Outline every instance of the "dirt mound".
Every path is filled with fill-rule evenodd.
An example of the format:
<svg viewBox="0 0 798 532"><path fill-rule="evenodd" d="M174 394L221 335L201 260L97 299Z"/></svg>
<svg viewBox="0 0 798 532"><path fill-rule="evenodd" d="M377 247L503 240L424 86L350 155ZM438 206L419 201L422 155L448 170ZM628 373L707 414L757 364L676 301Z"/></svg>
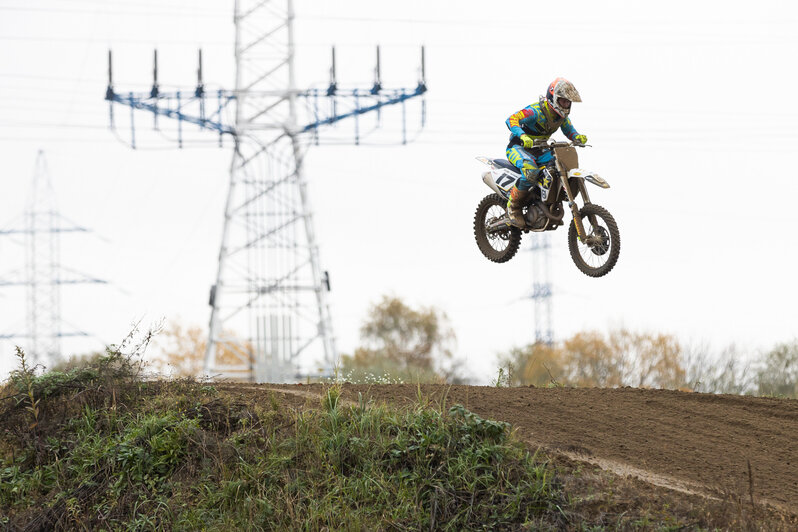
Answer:
<svg viewBox="0 0 798 532"><path fill-rule="evenodd" d="M798 400L712 395L671 391L634 389L508 388L424 385L420 388L423 395L433 401L462 404L482 416L511 423L522 439L570 457L576 456L625 476L631 475L655 484L690 493L713 494L740 494L798 515ZM343 391L345 398L357 401L358 393L378 401L408 403L417 401L416 385L345 385ZM304 392L321 393L322 385L281 387Z"/></svg>

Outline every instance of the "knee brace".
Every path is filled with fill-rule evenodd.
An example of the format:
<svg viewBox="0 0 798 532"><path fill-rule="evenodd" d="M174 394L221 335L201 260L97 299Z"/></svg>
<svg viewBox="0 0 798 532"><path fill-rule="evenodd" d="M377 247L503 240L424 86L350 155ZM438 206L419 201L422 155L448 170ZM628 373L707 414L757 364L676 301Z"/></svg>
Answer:
<svg viewBox="0 0 798 532"><path fill-rule="evenodd" d="M537 181L540 174L541 168L535 166L529 160L525 160L521 169L522 177L519 183L519 188L523 190L529 190L535 183Z"/></svg>

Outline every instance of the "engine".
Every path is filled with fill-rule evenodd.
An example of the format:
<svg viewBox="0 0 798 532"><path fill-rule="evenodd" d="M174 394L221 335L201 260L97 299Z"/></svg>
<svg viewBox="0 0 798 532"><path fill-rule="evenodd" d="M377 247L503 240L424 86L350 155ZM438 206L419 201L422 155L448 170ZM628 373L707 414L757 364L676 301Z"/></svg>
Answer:
<svg viewBox="0 0 798 532"><path fill-rule="evenodd" d="M544 228L548 219L545 215L542 209L538 203L536 203L529 206L524 216L527 223L532 229L540 229Z"/></svg>

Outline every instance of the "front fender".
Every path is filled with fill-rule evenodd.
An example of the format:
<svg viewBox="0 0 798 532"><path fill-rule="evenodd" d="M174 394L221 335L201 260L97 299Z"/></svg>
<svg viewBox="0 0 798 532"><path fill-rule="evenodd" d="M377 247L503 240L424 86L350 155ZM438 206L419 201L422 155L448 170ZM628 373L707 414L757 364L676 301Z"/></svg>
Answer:
<svg viewBox="0 0 798 532"><path fill-rule="evenodd" d="M602 188L611 188L607 181L600 177L597 173L577 168L569 171L568 174L569 178L574 177L578 178L591 183Z"/></svg>

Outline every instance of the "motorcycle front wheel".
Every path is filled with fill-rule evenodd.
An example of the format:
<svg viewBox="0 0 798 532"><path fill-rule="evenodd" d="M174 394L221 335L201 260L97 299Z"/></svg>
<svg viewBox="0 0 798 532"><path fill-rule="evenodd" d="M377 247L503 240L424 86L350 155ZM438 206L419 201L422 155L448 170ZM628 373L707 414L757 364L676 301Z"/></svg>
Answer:
<svg viewBox="0 0 798 532"><path fill-rule="evenodd" d="M487 227L507 213L505 208L507 200L497 194L491 194L482 199L476 210L474 221L474 234L478 247L484 256L490 260L497 263L507 262L515 255L519 248L521 240L521 232L517 227L511 226L496 232L488 233Z"/></svg>
<svg viewBox="0 0 798 532"><path fill-rule="evenodd" d="M617 262L620 251L620 240L619 229L613 217L606 209L594 204L587 204L580 211L585 232L585 238L579 240L574 220L571 221L568 234L568 245L571 257L579 270L590 277L601 277L610 272Z"/></svg>

